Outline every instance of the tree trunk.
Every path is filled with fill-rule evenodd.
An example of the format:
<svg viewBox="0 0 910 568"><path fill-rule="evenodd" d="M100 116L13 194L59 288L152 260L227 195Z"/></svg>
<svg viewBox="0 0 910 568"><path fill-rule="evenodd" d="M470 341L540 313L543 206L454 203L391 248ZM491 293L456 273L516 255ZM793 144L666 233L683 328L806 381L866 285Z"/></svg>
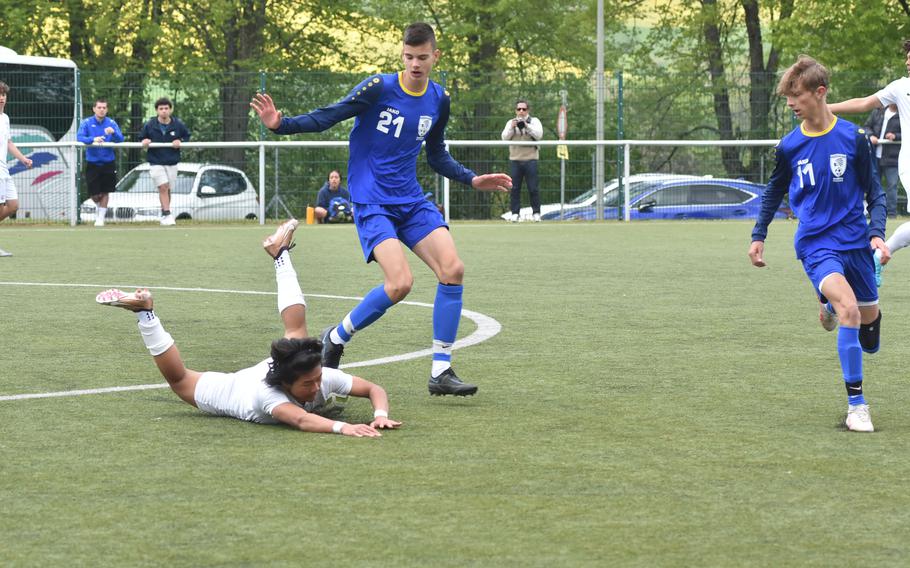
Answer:
<svg viewBox="0 0 910 568"><path fill-rule="evenodd" d="M229 21L225 31L225 44L226 48L224 70L219 88L222 113L222 139L226 141L246 141L249 125L250 108L249 103L256 89L256 74L248 66L262 55L264 40L263 32L266 16L264 0L246 0L237 7L237 11ZM245 150L241 148L225 148L222 153L223 161L236 167L243 167Z"/></svg>
<svg viewBox="0 0 910 568"><path fill-rule="evenodd" d="M707 47L708 64L713 94L713 104L721 140L734 140L735 136L729 99L729 92L726 80L720 29L718 25L718 16L716 0L702 0L703 32ZM722 146L721 151L723 165L729 177L737 177L741 175L742 167L739 148L734 146Z"/></svg>
<svg viewBox="0 0 910 568"><path fill-rule="evenodd" d="M146 111L143 107L147 76L146 67L151 60L153 42L156 34L150 32L137 34L132 46L132 54L130 66L130 72L125 75L127 84L126 93L130 108L129 123L129 132L138 133L141 129L145 121ZM142 15L151 22L153 28L157 28L161 21L162 11L160 0L142 0ZM127 154L127 168L142 162L142 150L137 148L130 148Z"/></svg>
<svg viewBox="0 0 910 568"><path fill-rule="evenodd" d="M758 0L742 0L748 37L750 70L750 137L754 139L771 139L769 118L775 95L776 77L779 65L779 50L772 45L770 49L767 63L765 63ZM753 148L746 172L756 177L760 169L761 158L763 153L762 149ZM785 0L781 4L780 20L788 18L793 14L793 0Z"/></svg>

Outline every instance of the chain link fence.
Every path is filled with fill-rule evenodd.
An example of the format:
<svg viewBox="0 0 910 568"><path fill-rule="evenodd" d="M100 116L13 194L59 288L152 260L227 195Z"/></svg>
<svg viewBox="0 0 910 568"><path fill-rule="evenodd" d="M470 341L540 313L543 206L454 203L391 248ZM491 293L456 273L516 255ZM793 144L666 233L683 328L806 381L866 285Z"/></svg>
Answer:
<svg viewBox="0 0 910 568"><path fill-rule="evenodd" d="M58 149L29 147L27 143L45 140L72 140L79 120L90 115L95 98L107 99L110 116L119 122L127 141L136 141L143 124L154 116L154 101L167 96L174 104L174 115L187 123L194 141L300 140L334 142L346 141L351 124L339 125L322 133L280 138L263 129L248 104L255 91L267 90L286 115L299 114L337 101L365 77L358 74L315 72L271 73L131 73L119 75L78 71L73 78L4 68L0 78L11 86L7 111L12 121L14 140L25 150L40 154L34 171L24 172L11 162L24 205L30 200L37 205L21 206L16 222L66 220L66 214L57 206L68 202L52 195L65 195L72 178L79 185L79 203L87 197L81 173L81 151L70 156ZM605 92L606 140L746 140L778 138L796 125L783 100L771 94L763 105L749 101L755 79L745 76L729 81L722 93L715 91L706 75L669 74L645 77L619 73L609 76ZM531 112L544 125L544 140L556 140L556 117L564 96L568 109L568 140L593 140L595 136L594 80L591 73L568 73L555 76L499 73L493 75L440 73L435 77L452 95L452 112L446 135L449 140L498 140L505 123L514 117L514 101L520 97L529 100ZM773 165L771 153L766 145L634 145L628 154L633 173L696 175L764 183ZM277 147L266 149L264 193L267 217L304 216L308 205L313 205L330 169L347 173L346 147ZM555 146L540 147L539 176L542 203L570 201L593 189L595 146L571 146L568 160L558 160ZM259 191L259 152L256 146L184 149L183 160L200 168L205 164L239 169ZM452 184L448 214L454 219L497 219L509 209L507 196L478 192ZM455 158L479 173L509 171L507 147L453 147L450 151ZM868 77L839 76L831 100L872 92L885 84L870 84ZM123 177L146 161L142 148L125 148L117 151L118 177ZM426 192L441 201L442 182L421 157L418 161L418 177ZM622 148L607 148L606 179L618 178L624 167ZM41 193L40 202L25 196ZM525 189L522 205L530 203Z"/></svg>

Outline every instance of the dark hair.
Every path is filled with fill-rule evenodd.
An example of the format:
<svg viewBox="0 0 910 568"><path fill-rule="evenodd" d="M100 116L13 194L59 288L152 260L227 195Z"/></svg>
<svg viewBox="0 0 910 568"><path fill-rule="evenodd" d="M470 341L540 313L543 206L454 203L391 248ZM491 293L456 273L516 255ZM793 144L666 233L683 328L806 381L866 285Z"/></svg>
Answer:
<svg viewBox="0 0 910 568"><path fill-rule="evenodd" d="M415 22L410 25L404 30L403 39L403 44L411 46L418 46L430 42L434 51L436 48L436 39L434 30L429 24L422 22Z"/></svg>
<svg viewBox="0 0 910 568"><path fill-rule="evenodd" d="M340 179L341 175L340 170L334 169L327 174L327 182L330 177L332 173L337 173L339 176Z"/></svg>
<svg viewBox="0 0 910 568"><path fill-rule="evenodd" d="M100 98L96 98L93 104L93 107L100 103L108 104L108 101L104 98L98 97Z"/></svg>
<svg viewBox="0 0 910 568"><path fill-rule="evenodd" d="M518 98L515 104L517 105L523 103L530 111L530 105L526 98Z"/></svg>
<svg viewBox="0 0 910 568"><path fill-rule="evenodd" d="M271 354L272 360L269 365L269 370L264 381L270 386L275 387L290 386L303 374L312 370L322 363L322 342L315 338L284 338L273 341L271 345Z"/></svg>
<svg viewBox="0 0 910 568"><path fill-rule="evenodd" d="M4 82L0 80L0 94L7 94L10 90L8 85Z"/></svg>
<svg viewBox="0 0 910 568"><path fill-rule="evenodd" d="M173 104L172 104L171 100L166 97L162 97L158 99L155 102L154 109L155 107L156 111L159 106L167 106L173 108Z"/></svg>
<svg viewBox="0 0 910 568"><path fill-rule="evenodd" d="M820 86L829 87L829 77L827 69L810 56L800 55L795 63L786 70L780 80L777 87L777 94L784 96L791 96L804 89L814 91Z"/></svg>
<svg viewBox="0 0 910 568"><path fill-rule="evenodd" d="M903 48L905 52L906 53L910 53L910 39L908 39L903 41Z"/></svg>

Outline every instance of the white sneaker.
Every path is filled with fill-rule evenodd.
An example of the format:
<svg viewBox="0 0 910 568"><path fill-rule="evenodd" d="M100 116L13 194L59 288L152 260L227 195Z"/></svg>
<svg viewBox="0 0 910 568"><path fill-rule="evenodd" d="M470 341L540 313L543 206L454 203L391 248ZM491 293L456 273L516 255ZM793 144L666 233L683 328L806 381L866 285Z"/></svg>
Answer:
<svg viewBox="0 0 910 568"><path fill-rule="evenodd" d="M96 295L96 301L98 304L124 308L133 312L144 311L149 311L153 309L152 293L147 289L143 288L128 294L118 289L109 289L101 292Z"/></svg>
<svg viewBox="0 0 910 568"><path fill-rule="evenodd" d="M845 424L848 430L859 432L874 432L874 428L872 423L868 405L866 404L861 404L857 405L849 405L847 415L845 420Z"/></svg>
<svg viewBox="0 0 910 568"><path fill-rule="evenodd" d="M96 217L96 219L94 222L94 226L97 227L101 227L105 226L105 221L103 217Z"/></svg>
<svg viewBox="0 0 910 568"><path fill-rule="evenodd" d="M514 223L519 222L519 214L515 213L514 212L511 216L510 221Z"/></svg>
<svg viewBox="0 0 910 568"><path fill-rule="evenodd" d="M825 304L821 304L819 316L820 323L826 331L832 331L838 326L838 318L836 314L830 312L827 308Z"/></svg>
<svg viewBox="0 0 910 568"><path fill-rule="evenodd" d="M541 217L539 213L534 213L533 216L533 221L535 222L539 222L541 221Z"/></svg>
<svg viewBox="0 0 910 568"><path fill-rule="evenodd" d="M160 226L172 226L177 225L173 214L168 214L170 215L163 216L160 221Z"/></svg>
<svg viewBox="0 0 910 568"><path fill-rule="evenodd" d="M0 257L7 257L12 256L12 253L9 252L2 249L0 249Z"/></svg>

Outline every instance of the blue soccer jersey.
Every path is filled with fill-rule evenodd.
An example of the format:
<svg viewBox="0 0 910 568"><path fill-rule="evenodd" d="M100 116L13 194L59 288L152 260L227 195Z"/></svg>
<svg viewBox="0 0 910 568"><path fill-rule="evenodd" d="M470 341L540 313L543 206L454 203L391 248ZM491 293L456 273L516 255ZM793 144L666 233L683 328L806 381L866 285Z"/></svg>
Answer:
<svg viewBox="0 0 910 568"><path fill-rule="evenodd" d="M281 134L322 131L343 120L356 117L350 137L348 176L348 187L354 203L388 205L410 203L424 199L422 189L417 179L416 166L422 144L426 143L427 161L434 170L445 177L470 185L476 174L453 159L445 149L444 132L449 116L450 95L438 84L430 80L425 90L418 93L406 90L398 73L372 76L356 86L344 99L333 105L294 118L285 118L274 132Z"/></svg>
<svg viewBox="0 0 910 568"><path fill-rule="evenodd" d="M820 133L807 133L799 126L782 139L776 148L776 165L762 199L762 207L752 234L752 240L765 241L768 227L780 205L785 194L789 192L790 206L799 221L794 241L797 258L802 259L818 250L847 250L869 247L869 239L875 236L884 238L886 212L884 195L872 156L871 147L862 129L847 121L836 118L828 129ZM865 199L871 222L867 225L864 209Z"/></svg>

